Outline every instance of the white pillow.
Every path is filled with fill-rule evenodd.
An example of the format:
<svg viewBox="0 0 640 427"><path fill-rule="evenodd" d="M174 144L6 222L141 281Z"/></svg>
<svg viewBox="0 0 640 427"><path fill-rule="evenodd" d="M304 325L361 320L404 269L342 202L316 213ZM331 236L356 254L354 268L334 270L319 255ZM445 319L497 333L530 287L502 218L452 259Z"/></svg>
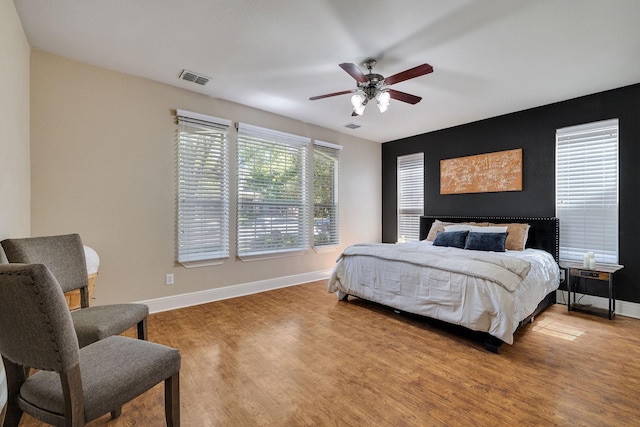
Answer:
<svg viewBox="0 0 640 427"><path fill-rule="evenodd" d="M469 230L472 232L491 233L503 233L507 232L507 226L470 226Z"/></svg>
<svg viewBox="0 0 640 427"><path fill-rule="evenodd" d="M444 227L445 232L460 231L467 231L471 230L472 226L465 224L451 224L453 225L448 225Z"/></svg>

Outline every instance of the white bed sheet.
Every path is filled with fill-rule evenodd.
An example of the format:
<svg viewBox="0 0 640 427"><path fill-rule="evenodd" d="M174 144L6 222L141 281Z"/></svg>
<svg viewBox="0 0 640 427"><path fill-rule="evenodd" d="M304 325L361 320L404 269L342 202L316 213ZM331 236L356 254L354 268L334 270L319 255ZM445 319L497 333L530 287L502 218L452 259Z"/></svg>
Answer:
<svg viewBox="0 0 640 427"><path fill-rule="evenodd" d="M525 260L531 264L529 272L513 292L489 279L412 263L379 258L371 256L341 256L333 270L328 286L329 293L339 291L412 313L426 316L466 327L472 330L486 332L509 344L513 344L513 335L520 322L532 313L545 296L559 287L559 267L551 255L541 250L527 249L523 251L508 251L499 255L505 257L513 257ZM399 251L428 255L433 251L446 251L465 255L479 252L452 248L441 248L424 241L396 245ZM388 245L388 249L393 249L393 245Z"/></svg>

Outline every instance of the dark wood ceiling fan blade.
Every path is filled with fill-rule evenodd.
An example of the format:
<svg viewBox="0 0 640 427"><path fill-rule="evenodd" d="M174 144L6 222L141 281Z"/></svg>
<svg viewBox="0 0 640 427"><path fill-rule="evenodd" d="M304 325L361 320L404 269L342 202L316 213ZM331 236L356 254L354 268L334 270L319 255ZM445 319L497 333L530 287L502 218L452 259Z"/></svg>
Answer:
<svg viewBox="0 0 640 427"><path fill-rule="evenodd" d="M310 97L309 100L316 100L325 98L330 97L346 94L351 93L354 91L352 90L345 90L347 91L343 91L332 93L316 96Z"/></svg>
<svg viewBox="0 0 640 427"><path fill-rule="evenodd" d="M423 64L388 77L384 80L386 85L391 85L410 79L424 75L433 72L433 67L428 64Z"/></svg>
<svg viewBox="0 0 640 427"><path fill-rule="evenodd" d="M338 65L356 80L360 83L368 83L368 79L360 69L355 64L351 63L342 63Z"/></svg>
<svg viewBox="0 0 640 427"><path fill-rule="evenodd" d="M399 91L391 89L388 89L391 98L394 99L408 103L414 105L418 103L422 98L414 95Z"/></svg>

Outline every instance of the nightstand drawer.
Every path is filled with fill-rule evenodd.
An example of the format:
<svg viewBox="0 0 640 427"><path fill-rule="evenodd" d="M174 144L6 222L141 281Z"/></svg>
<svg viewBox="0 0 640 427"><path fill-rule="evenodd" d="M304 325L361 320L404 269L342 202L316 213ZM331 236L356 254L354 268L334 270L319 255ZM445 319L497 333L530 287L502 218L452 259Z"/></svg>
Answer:
<svg viewBox="0 0 640 427"><path fill-rule="evenodd" d="M570 272L571 276L579 277L589 279L605 281L609 281L610 273L607 272L597 271L586 269L582 269L572 268Z"/></svg>

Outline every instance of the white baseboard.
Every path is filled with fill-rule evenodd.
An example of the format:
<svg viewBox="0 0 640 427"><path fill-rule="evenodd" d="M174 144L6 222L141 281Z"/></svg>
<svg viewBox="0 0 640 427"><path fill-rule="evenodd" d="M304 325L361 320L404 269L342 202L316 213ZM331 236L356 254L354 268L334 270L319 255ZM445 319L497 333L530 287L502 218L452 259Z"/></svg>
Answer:
<svg viewBox="0 0 640 427"><path fill-rule="evenodd" d="M314 281L327 279L331 275L331 270L324 270L277 278L248 283L229 286L190 293L158 298L139 302L148 305L151 313L166 311L186 307L232 298L248 295L271 290L297 285Z"/></svg>
<svg viewBox="0 0 640 427"><path fill-rule="evenodd" d="M196 305L258 293L290 286L326 279L330 276L331 270L325 270L288 276L248 283L229 286L190 293L141 301L140 302L148 305L151 313L166 311ZM640 304L631 302L616 300L616 314L640 319ZM595 307L608 309L608 298L584 295L580 301L585 304L590 304ZM557 303L565 304L568 299L567 291L558 290L556 294Z"/></svg>
<svg viewBox="0 0 640 427"><path fill-rule="evenodd" d="M616 300L616 306L615 313L619 315L635 318L640 318L640 304L631 302ZM590 304L594 307L605 309L608 309L608 300L607 298L588 295L584 295L580 300L581 303L586 304ZM564 303L565 305L568 300L568 296L567 291L557 290L556 295L557 303Z"/></svg>

